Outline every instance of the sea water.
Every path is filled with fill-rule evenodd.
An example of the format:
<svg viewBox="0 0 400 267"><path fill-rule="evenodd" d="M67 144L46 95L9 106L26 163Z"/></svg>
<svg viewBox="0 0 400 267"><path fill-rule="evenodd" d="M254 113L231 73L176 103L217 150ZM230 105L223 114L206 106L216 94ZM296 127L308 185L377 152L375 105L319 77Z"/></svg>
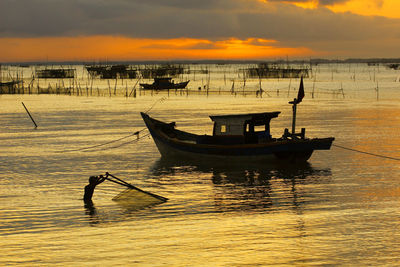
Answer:
<svg viewBox="0 0 400 267"><path fill-rule="evenodd" d="M208 115L280 111L281 115L270 123L273 137L282 136L284 128L291 128L291 107L287 102L296 96L297 90L288 88L289 80L263 81L263 87L276 86L268 95L212 94L197 95L156 93L127 98L120 96L0 95L0 265L46 266L50 265L135 266L206 266L331 265L394 266L400 261L400 168L399 161L360 153L333 146L330 151L315 151L306 165L232 164L228 162L194 163L161 158L153 141L148 135L139 113L150 109L149 114L158 119L177 123L177 128L199 134L212 134L212 124ZM395 81L399 73L382 69L372 77L373 69L366 66L343 66L338 70L330 66L321 66L316 78L305 79L306 96L298 106L297 128L306 128L307 137L335 137L334 144L362 151L400 159L400 83ZM112 201L113 197L125 189L121 186L107 181L97 186L93 197L94 207L86 208L81 198L89 176L103 174L107 171L142 189L169 198L168 202L159 205L134 208ZM314 80L319 91L344 88L345 94L322 94L311 96ZM20 103L25 103L38 125L36 129ZM215 80L211 77L210 87L224 84L222 76ZM292 79L292 88L298 87L298 80ZM376 93L377 80L380 91L378 99ZM356 81L349 79L355 73ZM283 87L278 95L275 89ZM131 134L140 130L139 136Z"/></svg>

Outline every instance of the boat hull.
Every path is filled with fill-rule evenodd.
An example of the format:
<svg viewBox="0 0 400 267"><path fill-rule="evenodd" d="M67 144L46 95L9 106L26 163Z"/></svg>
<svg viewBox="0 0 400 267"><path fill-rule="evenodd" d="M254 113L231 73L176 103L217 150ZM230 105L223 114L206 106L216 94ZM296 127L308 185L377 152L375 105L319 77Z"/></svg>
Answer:
<svg viewBox="0 0 400 267"><path fill-rule="evenodd" d="M173 83L160 85L154 84L147 84L141 83L140 86L145 90L161 90L178 89L182 89L186 88L186 87L189 82L190 81L184 81L186 82L177 83Z"/></svg>
<svg viewBox="0 0 400 267"><path fill-rule="evenodd" d="M218 145L219 144L198 144L195 139L203 136L191 135L189 139L183 141L177 138L172 138L165 133L164 129L169 127L168 131L178 131L177 135L185 132L174 130L171 125L153 119L146 114L142 113L142 116L146 125L149 130L162 157L170 158L201 159L199 160L209 159L213 160L264 161L278 160L299 161L307 161L311 156L314 150L321 150L330 149L332 143L334 138L297 139L295 140L282 140L264 143L250 144Z"/></svg>

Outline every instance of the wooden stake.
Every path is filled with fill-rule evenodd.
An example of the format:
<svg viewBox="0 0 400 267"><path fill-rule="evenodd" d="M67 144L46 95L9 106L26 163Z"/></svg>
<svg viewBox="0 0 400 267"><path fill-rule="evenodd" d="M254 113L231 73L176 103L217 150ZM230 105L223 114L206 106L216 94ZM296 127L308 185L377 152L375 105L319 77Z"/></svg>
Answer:
<svg viewBox="0 0 400 267"><path fill-rule="evenodd" d="M37 125L30 113L26 107L23 102L21 102L27 113L34 124L35 126L35 130L37 127Z"/></svg>

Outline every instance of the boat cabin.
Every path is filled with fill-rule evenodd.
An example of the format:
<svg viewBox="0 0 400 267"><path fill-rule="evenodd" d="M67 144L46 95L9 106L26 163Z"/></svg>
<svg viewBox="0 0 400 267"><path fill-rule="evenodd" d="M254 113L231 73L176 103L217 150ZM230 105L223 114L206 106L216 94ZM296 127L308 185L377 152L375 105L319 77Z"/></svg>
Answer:
<svg viewBox="0 0 400 267"><path fill-rule="evenodd" d="M245 143L255 143L264 142L272 139L270 132L270 120L279 116L280 112L267 112L265 113L255 113L235 115L229 115L209 116L214 123L213 132L213 137L219 139L219 140L224 139L226 140L231 139L234 144L240 139Z"/></svg>
<svg viewBox="0 0 400 267"><path fill-rule="evenodd" d="M166 86L171 86L169 85L173 84L172 78L166 77L168 78L154 78L153 86L154 85L159 87Z"/></svg>

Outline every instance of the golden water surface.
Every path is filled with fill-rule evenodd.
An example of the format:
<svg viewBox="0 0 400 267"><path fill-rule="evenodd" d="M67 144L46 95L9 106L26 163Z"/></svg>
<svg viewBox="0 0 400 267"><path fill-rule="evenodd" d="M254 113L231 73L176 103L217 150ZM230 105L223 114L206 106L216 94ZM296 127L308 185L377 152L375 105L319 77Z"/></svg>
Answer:
<svg viewBox="0 0 400 267"><path fill-rule="evenodd" d="M229 162L195 163L161 159L156 147L145 131L123 140L85 150L81 149L119 139L144 128L139 112L149 109L160 96L143 96L139 98L58 96L54 95L1 95L0 104L0 265L125 266L222 266L311 265L396 265L400 259L400 203L400 162L332 147L331 151L316 151L307 164L298 166L261 164L233 164ZM298 107L298 127L306 127L308 137L336 137L335 144L395 158L400 158L400 105L396 99L339 99L335 98L311 99L307 96ZM291 125L291 108L286 99L277 97L189 96L175 95L156 105L149 113L158 119L177 122L177 128L201 134L211 133L212 125L208 115L248 112L282 111L281 115L271 123L272 133L277 138ZM93 199L94 208L85 207L82 200L83 190L89 176L103 174L107 171L143 189L169 198L168 202L159 205L133 208L110 200L125 188L106 181L96 188ZM25 103L38 125L36 131L20 102Z"/></svg>

